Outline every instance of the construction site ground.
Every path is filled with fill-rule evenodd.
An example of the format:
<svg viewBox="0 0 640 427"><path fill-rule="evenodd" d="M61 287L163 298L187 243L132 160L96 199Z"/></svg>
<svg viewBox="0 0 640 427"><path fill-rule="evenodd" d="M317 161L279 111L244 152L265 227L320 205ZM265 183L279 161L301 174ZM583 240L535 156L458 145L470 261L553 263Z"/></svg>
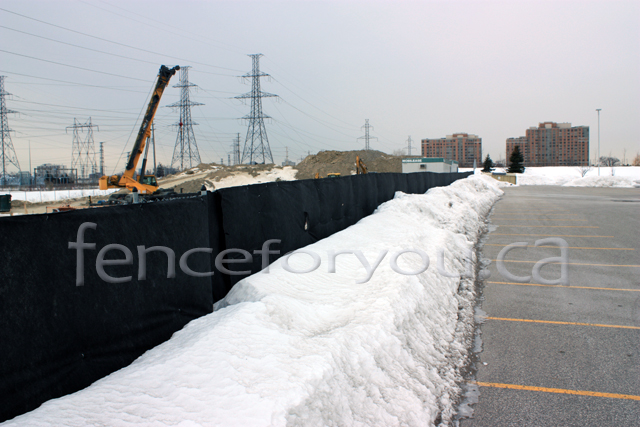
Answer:
<svg viewBox="0 0 640 427"><path fill-rule="evenodd" d="M355 163L357 155L362 159L370 173L377 173L402 172L401 157L390 155L376 150L361 150L357 151L322 151L314 155L309 155L296 166L279 166L272 164L238 165L227 166L214 163L208 164L203 163L194 168L188 169L182 172L159 179L160 188L171 189L179 193L191 193L200 191L203 185L210 191L222 188L268 182L307 179L313 179L318 174L320 178L326 178L329 173L338 173L342 176L348 176L356 173ZM12 201L11 212L1 215L38 214L50 212L54 209L67 206L78 209L89 208L89 197L75 199L38 203L33 203L16 200ZM108 196L91 197L92 203L108 199ZM126 189L119 192L128 192Z"/></svg>

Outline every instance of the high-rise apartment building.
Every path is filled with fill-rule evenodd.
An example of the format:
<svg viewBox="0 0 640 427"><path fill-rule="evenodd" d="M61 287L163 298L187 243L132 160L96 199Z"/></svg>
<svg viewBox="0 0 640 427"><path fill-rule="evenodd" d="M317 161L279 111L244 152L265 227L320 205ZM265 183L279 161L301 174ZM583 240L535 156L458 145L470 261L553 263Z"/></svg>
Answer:
<svg viewBox="0 0 640 427"><path fill-rule="evenodd" d="M456 134L446 136L446 138L432 139L422 139L422 157L438 157L450 160L456 160L460 167L472 167L475 159L478 167L482 162L482 139L476 135L464 133L454 133Z"/></svg>
<svg viewBox="0 0 640 427"><path fill-rule="evenodd" d="M508 138L506 142L506 154L507 164L515 146L518 145L524 158L524 166L575 166L588 164L589 148L589 126L573 126L569 123L542 122L536 127L530 127L526 132L526 137Z"/></svg>

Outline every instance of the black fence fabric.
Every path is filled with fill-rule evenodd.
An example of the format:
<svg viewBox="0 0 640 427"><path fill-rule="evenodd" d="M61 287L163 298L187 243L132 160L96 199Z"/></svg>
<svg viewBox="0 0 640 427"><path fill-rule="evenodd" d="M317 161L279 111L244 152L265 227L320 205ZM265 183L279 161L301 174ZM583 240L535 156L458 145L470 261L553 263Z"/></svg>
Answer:
<svg viewBox="0 0 640 427"><path fill-rule="evenodd" d="M63 213L12 217L0 219L0 308L3 320L0 334L0 422L34 409L46 400L74 392L129 364L147 350L165 341L188 322L212 311L213 303L223 298L236 282L262 268L262 256L256 254L249 263L223 263L224 269L249 272L241 275L223 274L215 265L217 260L238 260L244 257L240 250L251 254L269 240L280 240L269 248L280 252L270 256L270 262L287 253L329 236L352 225L375 210L380 204L394 197L395 192L422 193L432 187L446 185L469 174L372 174L326 179L278 182L222 189L204 196L150 203L72 211ZM79 233L91 248L78 249ZM82 274L77 271L81 251L84 263ZM96 262L102 255L106 265L100 270ZM219 257L224 250L236 250ZM76 285L82 275L83 285Z"/></svg>
<svg viewBox="0 0 640 427"><path fill-rule="evenodd" d="M0 336L0 419L4 420L34 409L46 400L80 390L96 380L129 364L147 350L165 341L188 322L213 310L211 279L188 276L179 267L179 258L193 247L211 247L207 229L212 218L203 198L177 201L92 209L45 215L17 216L0 220L0 311L3 315ZM122 283L107 283L97 275L96 260L101 249L110 244L122 245L133 253L132 264L104 266L104 271L111 277L132 279ZM146 247L165 246L175 251L175 278L167 280L168 256L161 252L149 252L146 257L146 280L138 280L139 259L137 249L141 244ZM83 286L77 286L77 251L69 248L69 242L76 242L79 230L84 223L95 223L95 229L85 228L84 241L95 245L95 249L84 250ZM211 257L207 254L194 254L188 258L188 266L195 271L211 271ZM117 249L105 253L105 259L125 259L125 254Z"/></svg>

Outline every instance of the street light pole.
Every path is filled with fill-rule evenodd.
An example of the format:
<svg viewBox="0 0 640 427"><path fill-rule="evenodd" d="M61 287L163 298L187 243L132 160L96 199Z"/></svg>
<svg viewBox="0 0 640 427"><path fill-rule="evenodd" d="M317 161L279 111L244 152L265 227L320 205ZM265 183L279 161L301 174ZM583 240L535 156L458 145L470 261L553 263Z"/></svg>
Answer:
<svg viewBox="0 0 640 427"><path fill-rule="evenodd" d="M601 109L596 109L596 110L598 114L598 155L597 159L598 165L598 176L600 176L600 113Z"/></svg>

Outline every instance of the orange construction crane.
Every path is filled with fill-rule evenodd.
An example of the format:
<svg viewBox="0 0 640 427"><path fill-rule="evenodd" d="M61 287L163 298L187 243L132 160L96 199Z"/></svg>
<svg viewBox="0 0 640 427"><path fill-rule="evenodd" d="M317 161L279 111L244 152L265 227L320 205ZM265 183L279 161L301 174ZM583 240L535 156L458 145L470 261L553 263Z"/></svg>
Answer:
<svg viewBox="0 0 640 427"><path fill-rule="evenodd" d="M178 65L170 69L163 65L160 69L154 91L152 95L131 153L123 175L102 176L99 181L99 186L101 190L113 188L125 188L131 191L135 190L141 194L153 194L159 189L155 175L144 175L144 171L146 164L146 157L143 161L142 172L136 181L134 177L137 165L145 147L147 140L151 133L151 126L161 98L164 91L167 86L170 79L180 68Z"/></svg>

